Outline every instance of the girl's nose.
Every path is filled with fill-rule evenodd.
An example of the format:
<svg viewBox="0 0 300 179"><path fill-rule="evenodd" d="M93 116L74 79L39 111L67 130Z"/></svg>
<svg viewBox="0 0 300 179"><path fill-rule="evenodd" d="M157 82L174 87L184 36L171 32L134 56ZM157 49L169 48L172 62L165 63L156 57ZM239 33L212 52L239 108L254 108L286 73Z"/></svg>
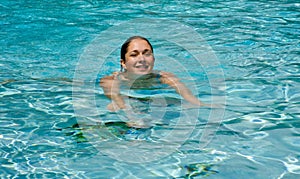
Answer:
<svg viewBox="0 0 300 179"><path fill-rule="evenodd" d="M143 54L139 54L138 59L140 61L145 61L145 58Z"/></svg>

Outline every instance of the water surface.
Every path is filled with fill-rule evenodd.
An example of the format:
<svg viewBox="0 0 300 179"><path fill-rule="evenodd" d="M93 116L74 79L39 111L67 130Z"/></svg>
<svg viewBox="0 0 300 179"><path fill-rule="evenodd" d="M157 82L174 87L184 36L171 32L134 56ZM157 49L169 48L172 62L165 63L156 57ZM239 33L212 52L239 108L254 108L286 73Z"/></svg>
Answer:
<svg viewBox="0 0 300 179"><path fill-rule="evenodd" d="M300 4L295 1L194 1L148 1L143 3L136 1L71 1L51 1L43 2L13 1L1 1L0 6L1 47L0 52L0 126L0 178L64 178L202 178L297 178L300 173L299 155L300 139L299 118L300 84L299 67ZM83 135L82 130L95 130L97 127L88 125L83 129L77 125L77 118L73 109L72 92L73 78L77 63L85 49L100 33L109 28L136 18L164 18L182 23L191 27L202 36L213 49L220 62L225 75L227 103L224 119L214 139L205 150L199 150L199 136L205 125L205 115L209 114L209 109L201 109L201 116L192 135L177 151L157 161L135 164L119 161L101 152ZM194 74L192 64L189 73L193 80L187 77L179 70L177 75L183 78L185 83L196 82L197 86L196 96L205 101L209 101L211 96L208 80L200 67ZM107 74L119 69L118 51L111 54L111 60L99 75ZM98 87L96 100L100 112L109 101ZM155 42L158 52L177 53L167 42ZM112 139L104 135L99 137L99 141L109 138L114 142L101 146L105 149L112 146L120 139ZM176 112L174 108L170 118L176 118ZM115 114L105 113L110 120ZM193 58L188 54L180 54L188 58ZM176 66L169 66L176 71Z"/></svg>

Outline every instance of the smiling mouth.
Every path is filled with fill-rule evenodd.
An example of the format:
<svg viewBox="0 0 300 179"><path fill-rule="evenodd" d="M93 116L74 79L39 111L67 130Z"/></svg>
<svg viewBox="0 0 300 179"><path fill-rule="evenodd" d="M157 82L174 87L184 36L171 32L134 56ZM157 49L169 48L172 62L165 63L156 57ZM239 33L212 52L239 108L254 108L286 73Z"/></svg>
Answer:
<svg viewBox="0 0 300 179"><path fill-rule="evenodd" d="M148 69L149 66L147 65L139 65L134 67L137 67L135 68L142 69Z"/></svg>

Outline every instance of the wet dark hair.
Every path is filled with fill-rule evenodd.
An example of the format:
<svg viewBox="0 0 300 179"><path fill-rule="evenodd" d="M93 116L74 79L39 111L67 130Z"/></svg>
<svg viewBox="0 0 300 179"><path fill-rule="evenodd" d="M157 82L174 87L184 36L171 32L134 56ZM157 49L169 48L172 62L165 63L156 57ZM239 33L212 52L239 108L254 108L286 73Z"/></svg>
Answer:
<svg viewBox="0 0 300 179"><path fill-rule="evenodd" d="M151 44L148 39L144 38L146 37L138 36L133 36L129 38L123 43L123 45L121 47L121 55L120 53L121 60L122 60L126 61L125 56L126 52L127 54L128 48L128 47L131 42L132 41L136 39L141 39L146 41L149 45L151 49L151 50L153 54L153 48ZM121 72L123 69L122 64L121 66Z"/></svg>

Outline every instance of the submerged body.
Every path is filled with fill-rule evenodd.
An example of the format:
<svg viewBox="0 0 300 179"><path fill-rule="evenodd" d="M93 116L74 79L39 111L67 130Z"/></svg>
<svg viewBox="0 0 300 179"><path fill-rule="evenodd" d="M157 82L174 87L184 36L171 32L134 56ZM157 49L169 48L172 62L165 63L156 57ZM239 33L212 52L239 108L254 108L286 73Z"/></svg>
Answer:
<svg viewBox="0 0 300 179"><path fill-rule="evenodd" d="M204 104L200 102L182 82L173 74L168 72L158 71L153 70L155 60L152 46L148 40L143 37L135 36L130 38L122 45L121 52L121 72L114 72L112 75L104 77L100 80L100 85L104 91L105 95L113 101L106 107L111 111L116 111L122 109L130 110L131 106L125 103L124 96L121 95L121 87L125 86L129 89L141 89L153 86L153 84L158 84L167 85L175 89L177 93L181 95L184 99L193 105L198 106L203 106Z"/></svg>

